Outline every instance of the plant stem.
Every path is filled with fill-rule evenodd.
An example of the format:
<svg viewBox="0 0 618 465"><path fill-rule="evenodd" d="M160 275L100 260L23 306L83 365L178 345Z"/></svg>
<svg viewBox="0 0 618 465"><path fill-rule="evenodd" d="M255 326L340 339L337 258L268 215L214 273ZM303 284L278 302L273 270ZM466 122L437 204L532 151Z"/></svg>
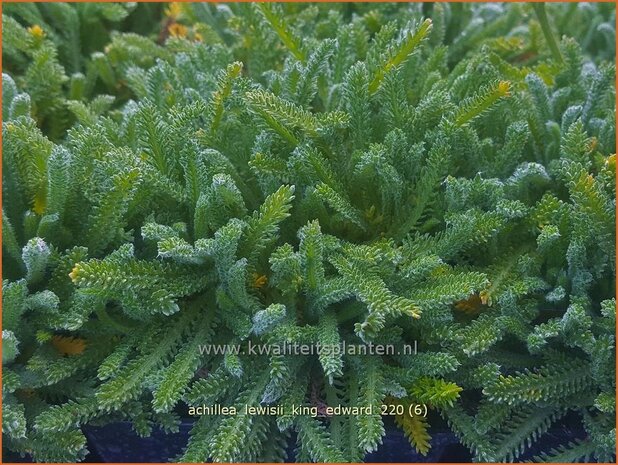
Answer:
<svg viewBox="0 0 618 465"><path fill-rule="evenodd" d="M538 3L533 3L533 7L537 16L547 43L556 61L562 64L563 63L563 59L560 51L555 37L551 29L547 15L545 3L542 2Z"/></svg>

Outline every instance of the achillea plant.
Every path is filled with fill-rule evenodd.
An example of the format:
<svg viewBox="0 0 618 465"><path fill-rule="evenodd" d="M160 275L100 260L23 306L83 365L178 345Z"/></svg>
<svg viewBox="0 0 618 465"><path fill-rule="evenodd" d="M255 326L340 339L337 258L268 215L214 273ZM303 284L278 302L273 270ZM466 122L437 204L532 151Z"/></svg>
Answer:
<svg viewBox="0 0 618 465"><path fill-rule="evenodd" d="M151 37L116 33L97 59L95 81L123 91L129 100L110 106L101 94L79 102L61 98L66 70L56 61L45 82L59 82L55 106L32 105L43 80L3 78L3 431L9 448L43 461L75 461L86 456L83 424L130 420L138 434L148 435L155 424L172 431L191 405L284 406L279 415L205 415L197 418L181 461L282 461L292 431L298 439L297 461L358 461L379 446L385 433L381 405L404 405L396 420L419 452L428 452L432 425L444 419L478 461L516 460L567 414L580 419L586 436L535 458L542 461L615 460L615 101L613 53L614 5L466 5L460 4L332 5L266 4L187 4L166 6L162 32ZM330 352L310 355L206 353L204 345L411 345L417 342L418 354L358 355ZM326 406L373 407L370 415L336 416L293 415L291 405ZM40 123L69 108L77 120L60 135ZM5 44L14 43L20 29L4 30Z"/></svg>

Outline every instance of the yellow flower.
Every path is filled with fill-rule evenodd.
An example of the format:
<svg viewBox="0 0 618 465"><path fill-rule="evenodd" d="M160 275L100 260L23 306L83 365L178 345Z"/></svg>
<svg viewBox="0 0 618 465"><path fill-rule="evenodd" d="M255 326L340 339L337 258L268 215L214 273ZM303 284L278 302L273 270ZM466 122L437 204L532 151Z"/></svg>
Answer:
<svg viewBox="0 0 618 465"><path fill-rule="evenodd" d="M75 355L83 353L86 347L86 342L84 339L61 336L56 335L52 339L51 344L57 351L63 355Z"/></svg>
<svg viewBox="0 0 618 465"><path fill-rule="evenodd" d="M479 296L482 304L485 305L491 306L492 304L492 300L490 292L488 290L484 290L480 292Z"/></svg>
<svg viewBox="0 0 618 465"><path fill-rule="evenodd" d="M468 297L467 299L459 301L455 303L455 307L457 310L470 315L475 315L479 313L482 309L483 305L487 304L482 295L474 294Z"/></svg>
<svg viewBox="0 0 618 465"><path fill-rule="evenodd" d="M69 274L69 276L73 282L74 283L76 283L79 275L79 264L76 264L72 270Z"/></svg>
<svg viewBox="0 0 618 465"><path fill-rule="evenodd" d="M168 31L171 37L178 37L182 38L186 37L187 33L187 29L184 25L177 23L173 23L168 26Z"/></svg>
<svg viewBox="0 0 618 465"><path fill-rule="evenodd" d="M257 288L261 288L265 286L267 284L268 280L266 276L264 275L258 275L257 273L253 273L252 276L253 280L252 285L252 287Z"/></svg>
<svg viewBox="0 0 618 465"><path fill-rule="evenodd" d="M184 6L182 3L178 2L171 2L168 8L166 8L164 12L167 17L174 19L178 18L179 15L183 12Z"/></svg>
<svg viewBox="0 0 618 465"><path fill-rule="evenodd" d="M498 91L499 95L503 96L507 96L511 94L510 93L511 83L508 81L500 81L498 85Z"/></svg>
<svg viewBox="0 0 618 465"><path fill-rule="evenodd" d="M33 38L40 40L45 36L45 33L42 28L38 25L33 25L27 29L28 33L30 33Z"/></svg>

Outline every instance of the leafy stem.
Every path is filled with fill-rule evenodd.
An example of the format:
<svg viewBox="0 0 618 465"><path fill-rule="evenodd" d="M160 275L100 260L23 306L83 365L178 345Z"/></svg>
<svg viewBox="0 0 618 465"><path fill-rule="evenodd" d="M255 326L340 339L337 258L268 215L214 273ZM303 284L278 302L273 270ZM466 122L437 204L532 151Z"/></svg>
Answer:
<svg viewBox="0 0 618 465"><path fill-rule="evenodd" d="M545 3L541 2L539 3L533 3L533 7L534 9L542 29L545 38L555 60L562 64L563 63L563 59L560 51L555 37L549 23L545 6Z"/></svg>

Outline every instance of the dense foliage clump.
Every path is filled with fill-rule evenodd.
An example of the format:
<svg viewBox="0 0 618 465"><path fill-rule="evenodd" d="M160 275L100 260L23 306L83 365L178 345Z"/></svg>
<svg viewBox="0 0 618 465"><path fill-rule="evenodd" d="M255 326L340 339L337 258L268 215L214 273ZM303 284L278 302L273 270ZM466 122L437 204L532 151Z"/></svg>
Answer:
<svg viewBox="0 0 618 465"><path fill-rule="evenodd" d="M129 21L132 5L6 5L3 24L3 431L8 447L40 461L76 461L86 456L82 424L130 420L138 434L149 435L155 424L173 432L190 405L282 405L286 412L273 416L200 416L180 461L283 461L289 437L297 437L296 461L360 461L379 446L385 431L380 405L405 405L396 421L419 452L428 453L432 425L447 424L478 461L517 460L555 424L567 417L581 423L584 436L533 458L537 461L615 460L615 49L615 7L611 4L343 4L169 4L161 22ZM418 354L354 355L331 352L304 356L279 354L205 353L204 345L247 345L276 346L288 344L418 346ZM372 415L317 417L291 414L290 405L373 406ZM158 6L139 6L156 18ZM414 414L416 405L427 407L429 415ZM92 23L96 34L82 34Z"/></svg>

